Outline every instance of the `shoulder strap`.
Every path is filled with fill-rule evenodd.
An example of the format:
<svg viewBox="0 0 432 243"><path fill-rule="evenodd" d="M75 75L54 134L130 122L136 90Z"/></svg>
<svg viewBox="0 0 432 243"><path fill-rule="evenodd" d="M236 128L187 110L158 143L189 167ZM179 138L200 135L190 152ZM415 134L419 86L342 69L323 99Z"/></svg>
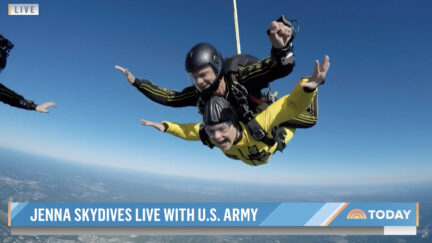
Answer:
<svg viewBox="0 0 432 243"><path fill-rule="evenodd" d="M250 133L255 140L260 141L267 144L267 145L272 146L275 144L275 140L268 137L266 132L262 128L254 118L251 110L249 109L247 97L247 91L244 86L234 81L231 86L231 91L233 96L235 100L236 108L237 115L239 116L239 120L243 122Z"/></svg>

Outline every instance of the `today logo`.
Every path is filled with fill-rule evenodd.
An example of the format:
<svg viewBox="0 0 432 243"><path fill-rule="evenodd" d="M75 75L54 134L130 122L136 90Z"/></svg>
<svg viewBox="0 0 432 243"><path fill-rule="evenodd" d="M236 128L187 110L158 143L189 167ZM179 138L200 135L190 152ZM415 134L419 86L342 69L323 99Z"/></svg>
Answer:
<svg viewBox="0 0 432 243"><path fill-rule="evenodd" d="M359 209L354 209L350 211L347 216L347 219L367 219L366 216L366 215L363 210Z"/></svg>
<svg viewBox="0 0 432 243"><path fill-rule="evenodd" d="M382 220L383 219L389 220L394 219L400 219L405 220L409 219L409 218L411 211L412 210L368 210L369 216L370 214L370 219L374 219L374 218Z"/></svg>
<svg viewBox="0 0 432 243"><path fill-rule="evenodd" d="M369 219L388 220L394 220L392 219L399 220L397 219L405 220L409 219L410 213L411 215L411 210L368 210L369 218ZM363 210L359 209L353 209L348 213L346 218L349 219L367 219L367 217Z"/></svg>

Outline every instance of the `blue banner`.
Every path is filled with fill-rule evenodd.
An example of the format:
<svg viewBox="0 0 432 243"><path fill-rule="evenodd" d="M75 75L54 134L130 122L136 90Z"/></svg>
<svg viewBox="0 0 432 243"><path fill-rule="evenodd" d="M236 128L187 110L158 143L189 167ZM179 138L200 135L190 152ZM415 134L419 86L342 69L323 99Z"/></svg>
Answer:
<svg viewBox="0 0 432 243"><path fill-rule="evenodd" d="M242 226L373 226L418 226L418 203L359 203L336 202L332 203L9 203L9 223L10 227L21 226Z"/></svg>

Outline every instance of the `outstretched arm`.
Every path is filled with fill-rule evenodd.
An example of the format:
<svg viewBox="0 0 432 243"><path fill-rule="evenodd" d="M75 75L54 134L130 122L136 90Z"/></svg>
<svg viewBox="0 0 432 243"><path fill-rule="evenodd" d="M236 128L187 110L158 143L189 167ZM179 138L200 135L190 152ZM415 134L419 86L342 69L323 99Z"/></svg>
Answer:
<svg viewBox="0 0 432 243"><path fill-rule="evenodd" d="M143 126L150 126L162 132L164 132L168 129L167 128L164 124L155 122L148 121L143 119L140 120L140 121Z"/></svg>
<svg viewBox="0 0 432 243"><path fill-rule="evenodd" d="M35 104L31 101L24 99L24 97L13 91L9 89L5 86L1 84L0 85L0 101L12 106L24 109L31 110L35 110L37 106L36 104Z"/></svg>
<svg viewBox="0 0 432 243"><path fill-rule="evenodd" d="M121 71L126 77L129 83L136 87L137 89L147 97L157 103L168 106L175 107L196 106L198 99L197 95L196 90L192 85L188 87L179 92L175 90L169 90L165 88L160 87L147 80L143 79L141 80L137 78L126 68L121 67L116 65L114 69Z"/></svg>
<svg viewBox="0 0 432 243"><path fill-rule="evenodd" d="M22 96L4 86L4 85L0 84L0 101L10 105L16 107L29 110L35 110L42 113L46 113L48 112L47 108L57 105L53 102L43 103L44 104L38 105L34 104L33 101L27 100Z"/></svg>
<svg viewBox="0 0 432 243"><path fill-rule="evenodd" d="M322 64L320 66L318 61L315 62L315 68L311 77L302 79L296 86L290 94L283 97L272 104L265 110L256 116L256 118L265 131L270 131L274 127L298 116L311 104L316 92L317 86L323 83L327 72L330 65L328 56L325 56Z"/></svg>
<svg viewBox="0 0 432 243"><path fill-rule="evenodd" d="M236 80L246 87L251 94L256 96L260 94L261 89L268 87L269 83L275 80L289 75L292 71L295 65L292 45L293 33L292 26L289 26L289 21L284 17L282 17L276 21L272 21L269 26L267 33L268 33L272 48L270 57L262 60L254 64L244 67L239 67L239 74Z"/></svg>
<svg viewBox="0 0 432 243"><path fill-rule="evenodd" d="M199 131L200 124L199 123L195 124L191 123L187 124L182 124L165 121L161 123L153 122L142 119L140 121L142 125L146 126L150 126L162 132L166 132L183 139L185 140L196 141L200 140Z"/></svg>

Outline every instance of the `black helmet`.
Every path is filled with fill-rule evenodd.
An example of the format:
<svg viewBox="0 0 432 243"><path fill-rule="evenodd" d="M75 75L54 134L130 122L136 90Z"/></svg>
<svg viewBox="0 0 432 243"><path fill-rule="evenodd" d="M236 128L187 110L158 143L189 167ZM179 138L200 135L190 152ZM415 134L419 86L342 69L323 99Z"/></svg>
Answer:
<svg viewBox="0 0 432 243"><path fill-rule="evenodd" d="M224 122L229 122L229 121L233 123L233 125L238 125L238 120L236 114L231 105L227 100L222 97L218 96L212 96L206 104L204 108L203 117L203 123L206 125L213 125L218 124Z"/></svg>
<svg viewBox="0 0 432 243"><path fill-rule="evenodd" d="M185 62L185 68L188 73L193 72L209 64L213 69L217 77L221 73L223 61L221 54L211 45L207 43L199 43L192 48L187 54Z"/></svg>
<svg viewBox="0 0 432 243"><path fill-rule="evenodd" d="M188 73L191 73L200 69L206 66L206 65L210 65L215 73L216 79L212 86L204 91L210 93L214 91L218 87L219 83L219 79L220 79L222 75L222 71L223 61L221 54L211 45L207 43L200 43L196 45L187 53L185 61L185 68ZM198 86L197 88L200 92L204 90L200 90ZM194 85L196 83L193 81Z"/></svg>
<svg viewBox="0 0 432 243"><path fill-rule="evenodd" d="M10 41L5 38L0 34L0 71L4 69L6 65L8 56L10 51L14 46Z"/></svg>

